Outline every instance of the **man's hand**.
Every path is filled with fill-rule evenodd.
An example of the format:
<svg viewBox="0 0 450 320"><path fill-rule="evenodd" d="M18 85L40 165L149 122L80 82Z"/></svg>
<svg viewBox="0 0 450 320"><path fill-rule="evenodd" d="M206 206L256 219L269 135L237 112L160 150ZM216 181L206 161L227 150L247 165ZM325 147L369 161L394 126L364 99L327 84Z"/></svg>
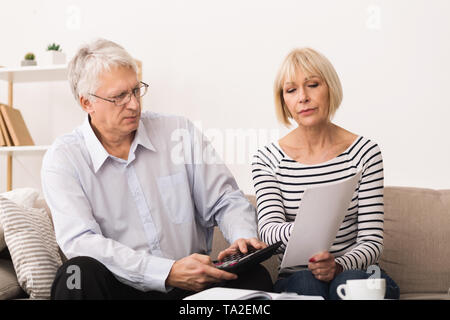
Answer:
<svg viewBox="0 0 450 320"><path fill-rule="evenodd" d="M226 256L240 252L244 253L244 254L248 252L248 246L250 246L256 249L261 249L267 247L267 244L261 241L256 238L251 238L247 239L241 238L237 240L231 245L231 246L224 250L220 252L218 256L218 260L223 260Z"/></svg>
<svg viewBox="0 0 450 320"><path fill-rule="evenodd" d="M315 255L309 260L308 269L312 272L316 279L326 282L329 282L334 279L334 277L342 271L342 266L336 263L333 255L328 252L322 252Z"/></svg>
<svg viewBox="0 0 450 320"><path fill-rule="evenodd" d="M232 280L237 279L236 275L216 268L208 255L193 254L175 262L172 267L166 280L166 285L192 291L200 291L205 289L212 284L227 280Z"/></svg>

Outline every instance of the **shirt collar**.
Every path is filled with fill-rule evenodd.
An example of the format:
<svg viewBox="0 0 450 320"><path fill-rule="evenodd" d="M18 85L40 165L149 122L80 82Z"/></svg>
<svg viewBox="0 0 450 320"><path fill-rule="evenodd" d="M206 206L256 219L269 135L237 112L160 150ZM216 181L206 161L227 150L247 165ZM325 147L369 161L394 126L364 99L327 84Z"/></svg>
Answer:
<svg viewBox="0 0 450 320"><path fill-rule="evenodd" d="M106 150L98 139L93 130L90 124L89 115L88 115L85 120L81 127L81 130L85 139L87 149L89 153L94 167L94 170L96 173L110 155ZM146 148L152 151L157 151L151 142L142 119L140 119L139 125L134 139L131 146L130 158L127 160L130 162L135 159L134 154L136 149L139 144Z"/></svg>
<svg viewBox="0 0 450 320"><path fill-rule="evenodd" d="M89 115L88 115L85 120L82 126L81 125L81 130L85 139L86 146L91 158L95 172L97 172L104 162L109 156L108 152L105 149L95 134L90 124Z"/></svg>
<svg viewBox="0 0 450 320"><path fill-rule="evenodd" d="M139 123L139 125L137 129L135 137L131 147L131 150L133 150L133 154L138 145L141 145L147 149L156 152L156 150L151 141L143 121L140 118Z"/></svg>

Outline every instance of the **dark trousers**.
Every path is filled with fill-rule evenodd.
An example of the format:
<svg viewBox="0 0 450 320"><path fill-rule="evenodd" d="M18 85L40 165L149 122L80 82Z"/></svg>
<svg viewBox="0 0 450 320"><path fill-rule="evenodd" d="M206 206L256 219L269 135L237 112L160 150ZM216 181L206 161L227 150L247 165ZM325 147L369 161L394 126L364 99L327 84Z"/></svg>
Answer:
<svg viewBox="0 0 450 320"><path fill-rule="evenodd" d="M310 295L321 296L327 300L341 300L337 293L337 287L341 284L345 284L347 280L360 279L367 279L372 275L363 270L346 270L339 274L329 283L317 280L310 270L300 270L287 277L279 279L275 282L274 289L275 292L294 292L301 295ZM388 276L382 269L380 272L380 277L385 279L386 283L386 290L385 299L399 299L400 290L395 281Z"/></svg>
<svg viewBox="0 0 450 320"><path fill-rule="evenodd" d="M152 291L143 292L121 282L100 262L90 257L80 256L68 260L57 271L51 290L51 300L79 300L83 299L90 300L165 300L182 299L196 292L175 288L167 293ZM262 265L257 266L239 275L238 279L219 284L219 286L233 288L248 289L268 291L272 291L272 281L269 273ZM73 278L75 269L79 274L78 284Z"/></svg>

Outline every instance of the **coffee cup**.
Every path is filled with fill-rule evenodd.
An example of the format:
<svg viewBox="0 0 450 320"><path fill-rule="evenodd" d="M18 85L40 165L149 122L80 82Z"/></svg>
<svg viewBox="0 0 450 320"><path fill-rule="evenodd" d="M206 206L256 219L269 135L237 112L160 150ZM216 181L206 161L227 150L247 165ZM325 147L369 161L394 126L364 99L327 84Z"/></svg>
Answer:
<svg viewBox="0 0 450 320"><path fill-rule="evenodd" d="M384 299L386 291L386 284L385 279L381 278L374 278L372 279L361 279L347 280L346 284L342 284L337 287L337 293L340 298L344 300L380 300ZM345 293L342 291L345 290Z"/></svg>

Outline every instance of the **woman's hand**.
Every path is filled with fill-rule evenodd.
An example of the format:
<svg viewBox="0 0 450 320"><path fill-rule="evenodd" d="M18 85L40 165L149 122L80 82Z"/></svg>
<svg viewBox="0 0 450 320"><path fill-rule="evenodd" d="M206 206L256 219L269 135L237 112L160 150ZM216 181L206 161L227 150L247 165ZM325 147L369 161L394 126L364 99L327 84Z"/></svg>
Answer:
<svg viewBox="0 0 450 320"><path fill-rule="evenodd" d="M308 266L308 269L312 272L316 279L326 282L330 282L338 274L342 272L342 266L336 263L333 255L326 251L327 252L322 252L317 254L310 258Z"/></svg>
<svg viewBox="0 0 450 320"><path fill-rule="evenodd" d="M267 246L268 245L261 241L256 238L251 238L247 239L241 238L237 240L231 245L231 246L224 250L220 252L218 256L218 260L223 260L226 256L240 252L244 253L244 254L248 252L248 246L250 246L256 249L261 249L267 247Z"/></svg>

